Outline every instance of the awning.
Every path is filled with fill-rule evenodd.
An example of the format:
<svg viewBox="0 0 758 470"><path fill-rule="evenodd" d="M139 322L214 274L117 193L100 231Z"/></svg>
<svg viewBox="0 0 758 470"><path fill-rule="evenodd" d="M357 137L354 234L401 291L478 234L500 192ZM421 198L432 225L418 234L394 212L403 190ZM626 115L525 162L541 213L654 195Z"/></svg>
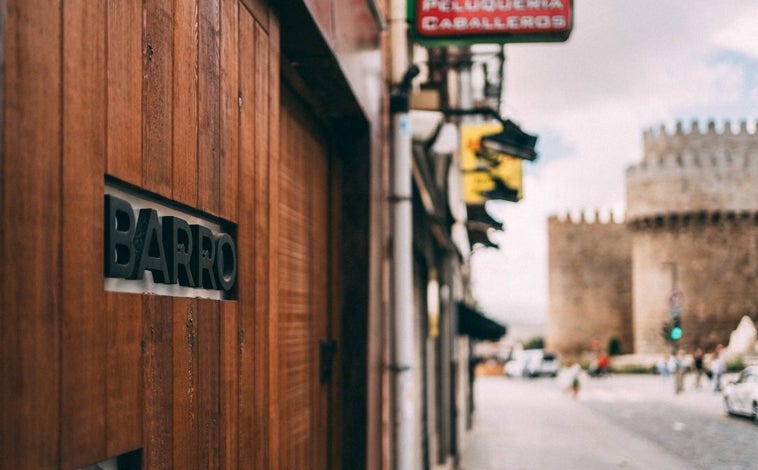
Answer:
<svg viewBox="0 0 758 470"><path fill-rule="evenodd" d="M506 327L495 321L487 317L481 312L474 308L462 302L457 302L458 312L458 334L470 336L472 338L482 340L497 341L506 334Z"/></svg>

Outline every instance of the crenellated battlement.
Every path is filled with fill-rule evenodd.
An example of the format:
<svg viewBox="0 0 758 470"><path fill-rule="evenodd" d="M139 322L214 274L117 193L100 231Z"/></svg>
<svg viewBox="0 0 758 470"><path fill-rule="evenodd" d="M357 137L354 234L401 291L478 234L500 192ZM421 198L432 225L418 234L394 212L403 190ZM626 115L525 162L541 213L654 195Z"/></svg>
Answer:
<svg viewBox="0 0 758 470"><path fill-rule="evenodd" d="M657 130L649 129L643 133L644 148L643 157L639 163L628 168L626 172L627 198L627 219L634 220L666 214L694 213L699 211L714 212L724 210L737 212L758 210L758 129L743 119L736 127L729 121L724 121L719 127L714 120L707 121L703 127L694 119L686 129L680 120L671 131L662 125Z"/></svg>
<svg viewBox="0 0 758 470"><path fill-rule="evenodd" d="M640 166L662 166L662 164L670 164L686 166L692 164L707 165L708 161L713 161L715 165L737 161L750 155L754 155L758 149L758 134L756 122L749 126L746 120L740 121L736 126L730 121L725 119L719 127L713 119L702 124L697 120L692 120L686 128L682 121L677 121L672 130L663 125L643 131L643 160ZM713 159L704 158L713 155Z"/></svg>
<svg viewBox="0 0 758 470"><path fill-rule="evenodd" d="M758 212L742 211L716 210L718 211L704 211L677 213L667 213L653 214L631 220L628 225L632 229L638 231L648 231L663 230L670 231L678 229L685 229L694 228L699 230L706 226L718 226L722 227L742 225L754 225L758 226Z"/></svg>
<svg viewBox="0 0 758 470"><path fill-rule="evenodd" d="M662 154L650 153L640 163L627 167L627 175L644 174L653 174L661 171L672 170L685 170L708 171L721 168L727 169L731 168L738 169L753 167L758 167L758 147L754 149L749 148L735 149L721 148L721 149L696 152L689 148L678 152L670 152Z"/></svg>
<svg viewBox="0 0 758 470"><path fill-rule="evenodd" d="M599 208L593 210L568 211L558 214L551 214L548 219L551 223L571 225L603 225L624 224L624 217L615 215L612 210L601 211Z"/></svg>

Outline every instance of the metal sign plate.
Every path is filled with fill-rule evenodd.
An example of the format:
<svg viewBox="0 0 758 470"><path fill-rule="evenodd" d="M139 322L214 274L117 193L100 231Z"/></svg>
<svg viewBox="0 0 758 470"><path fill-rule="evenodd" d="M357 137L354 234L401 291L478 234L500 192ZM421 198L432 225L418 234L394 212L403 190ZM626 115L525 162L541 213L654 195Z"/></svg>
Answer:
<svg viewBox="0 0 758 470"><path fill-rule="evenodd" d="M410 0L409 4L409 17L414 40L425 46L467 45L481 43L543 42L562 42L569 38L573 25L573 0Z"/></svg>

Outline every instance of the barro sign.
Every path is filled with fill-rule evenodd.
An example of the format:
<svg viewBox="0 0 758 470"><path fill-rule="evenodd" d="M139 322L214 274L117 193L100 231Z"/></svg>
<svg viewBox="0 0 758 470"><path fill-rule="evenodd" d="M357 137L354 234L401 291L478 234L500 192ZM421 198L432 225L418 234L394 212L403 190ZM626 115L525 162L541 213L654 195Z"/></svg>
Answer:
<svg viewBox="0 0 758 470"><path fill-rule="evenodd" d="M236 242L227 229L232 225L184 211L132 192L107 186L104 201L105 228L104 241L104 272L107 290L217 299L230 299L236 283L237 269Z"/></svg>
<svg viewBox="0 0 758 470"><path fill-rule="evenodd" d="M415 6L411 14L414 38L420 44L441 46L449 44L496 43L519 42L558 42L568 40L573 24L572 0L416 0L409 3Z"/></svg>

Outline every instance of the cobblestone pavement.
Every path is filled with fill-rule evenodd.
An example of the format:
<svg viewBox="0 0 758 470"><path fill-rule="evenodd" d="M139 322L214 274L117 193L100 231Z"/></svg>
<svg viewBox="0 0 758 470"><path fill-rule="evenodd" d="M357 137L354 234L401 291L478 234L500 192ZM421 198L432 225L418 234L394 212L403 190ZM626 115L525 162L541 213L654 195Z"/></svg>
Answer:
<svg viewBox="0 0 758 470"><path fill-rule="evenodd" d="M596 413L639 436L656 443L665 450L687 461L695 468L706 470L745 470L758 468L758 428L748 419L729 417L725 413L721 395L713 392L706 385L700 389L694 389L693 377L687 378L685 391L678 395L674 394L671 379L654 376L620 376L607 379L585 381L588 387L580 402Z"/></svg>
<svg viewBox="0 0 758 470"><path fill-rule="evenodd" d="M460 468L464 470L635 469L720 469L739 470L758 467L758 427L746 419L730 418L724 413L720 395L703 388L699 391L688 388L682 394L674 395L672 380L656 376L615 376L598 379L583 378L581 391L575 399L562 391L566 382L560 379L511 379L499 377L477 377L475 385L476 408L473 427L467 436Z"/></svg>

